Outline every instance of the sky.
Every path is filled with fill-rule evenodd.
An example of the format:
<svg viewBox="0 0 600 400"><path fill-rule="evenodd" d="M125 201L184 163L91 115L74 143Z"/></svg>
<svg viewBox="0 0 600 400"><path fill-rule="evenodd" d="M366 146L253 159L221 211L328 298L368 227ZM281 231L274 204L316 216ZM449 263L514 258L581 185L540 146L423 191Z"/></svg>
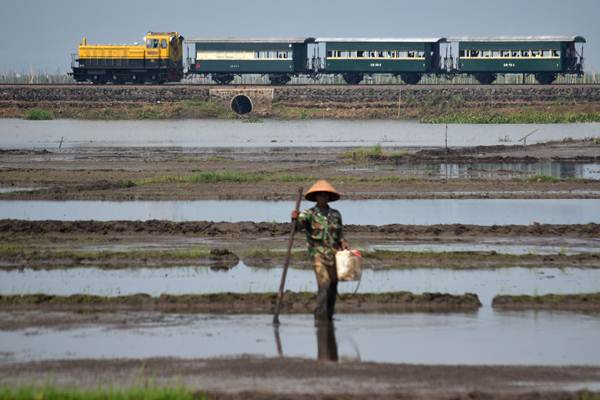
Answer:
<svg viewBox="0 0 600 400"><path fill-rule="evenodd" d="M28 72L32 70L51 73L69 71L71 58L83 36L87 37L89 43L115 44L140 42L147 31L178 31L188 38L229 36L250 37L428 37L546 35L582 35L589 41L585 46L585 70L600 71L600 0L570 0L564 3L547 0L429 0L425 1L385 0L305 0L299 1L277 0L222 0L208 1L104 0L100 1L72 0L0 0L0 36L4 39L0 51L0 72Z"/></svg>

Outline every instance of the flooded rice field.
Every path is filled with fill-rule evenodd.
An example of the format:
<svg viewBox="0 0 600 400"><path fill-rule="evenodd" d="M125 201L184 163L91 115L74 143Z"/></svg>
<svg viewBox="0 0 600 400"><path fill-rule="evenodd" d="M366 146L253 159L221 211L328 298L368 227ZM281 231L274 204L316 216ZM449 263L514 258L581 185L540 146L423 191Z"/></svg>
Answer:
<svg viewBox="0 0 600 400"><path fill-rule="evenodd" d="M0 294L4 295L41 293L59 295L85 294L107 296L115 296L145 293L155 297L162 294L249 293L275 292L278 287L282 272L282 268L251 268L241 263L227 271L213 270L207 267L147 268L108 270L92 268L82 268L47 270L35 270L31 269L0 271ZM338 285L341 294L409 291L414 293L437 292L455 294L476 293L485 307L489 307L494 296L502 294L515 295L571 294L600 292L600 269L562 268L507 268L492 270L411 269L407 270L365 270L361 282L343 282ZM316 289L316 281L312 270L292 269L288 273L285 289L295 292L310 292Z"/></svg>
<svg viewBox="0 0 600 400"><path fill-rule="evenodd" d="M600 180L600 163L538 162L536 163L427 163L422 164L406 163L396 165L348 166L337 168L339 172L356 172L369 173L394 172L401 176L453 179L477 179L488 178L499 179L503 178L508 179L538 176L550 177L558 179L579 179Z"/></svg>
<svg viewBox="0 0 600 400"><path fill-rule="evenodd" d="M345 224L369 225L402 224L425 225L440 224L508 225L512 224L527 225L535 223L546 224L583 224L600 222L600 202L593 199L440 199L436 200L359 200L339 201L333 205L342 213ZM92 220L103 221L126 220L215 221L238 222L243 221L266 222L287 222L293 206L292 202L280 201L213 200L184 201L30 201L0 201L0 219L47 220ZM305 202L303 207L310 207Z"/></svg>
<svg viewBox="0 0 600 400"><path fill-rule="evenodd" d="M367 245L367 250L374 251L380 250L385 251L424 252L436 253L451 252L494 252L498 254L521 255L558 255L595 254L600 253L600 239L593 238L588 240L584 239L562 238L560 240L552 239L545 239L543 244L538 238L521 237L515 240L503 238L484 238L480 239L475 242L449 243L422 242L406 240L402 241L397 241L391 240L385 243Z"/></svg>
<svg viewBox="0 0 600 400"><path fill-rule="evenodd" d="M224 316L189 314L130 313L110 322L91 322L81 326L53 327L33 326L23 329L0 331L0 364L58 359L178 357L185 358L233 357L247 355L273 357L277 356L328 359L333 360L419 364L516 365L600 365L600 348L597 344L600 319L581 314L554 312L495 312L483 308L479 313L459 314L347 314L337 317L334 324L315 328L312 315L283 315L281 327L276 331L271 324L272 315L246 315ZM15 318L12 314L1 312L0 320ZM41 316L31 311L27 317L33 321Z"/></svg>
<svg viewBox="0 0 600 400"><path fill-rule="evenodd" d="M245 147L314 146L318 147L367 146L378 144L383 146L434 147L445 146L445 124L421 124L416 122L381 120L355 121L328 120L290 121L265 120L259 123L245 123L241 121L219 120L130 121L94 121L72 120L32 121L13 119L1 119L0 129L3 133L2 148L13 148L52 149L76 147L114 146L125 147L134 146L159 147ZM488 125L466 124L448 124L448 145L452 147L505 144L518 144L519 139L536 130L527 140L529 144L566 138L581 139L588 137L600 136L600 123L582 123L578 124L496 124Z"/></svg>

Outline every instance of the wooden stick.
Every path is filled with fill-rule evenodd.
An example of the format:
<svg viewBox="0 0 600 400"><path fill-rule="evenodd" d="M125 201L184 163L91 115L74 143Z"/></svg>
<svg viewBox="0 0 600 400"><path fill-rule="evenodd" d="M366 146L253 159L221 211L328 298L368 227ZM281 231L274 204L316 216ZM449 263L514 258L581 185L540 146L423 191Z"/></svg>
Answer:
<svg viewBox="0 0 600 400"><path fill-rule="evenodd" d="M283 298L285 282L289 265L294 236L296 229L296 220L293 220L291 224L291 229L284 266L278 293L277 302L273 318L273 325L279 325L279 315ZM299 212L300 205L303 191L302 188L299 188L295 207L295 211Z"/></svg>

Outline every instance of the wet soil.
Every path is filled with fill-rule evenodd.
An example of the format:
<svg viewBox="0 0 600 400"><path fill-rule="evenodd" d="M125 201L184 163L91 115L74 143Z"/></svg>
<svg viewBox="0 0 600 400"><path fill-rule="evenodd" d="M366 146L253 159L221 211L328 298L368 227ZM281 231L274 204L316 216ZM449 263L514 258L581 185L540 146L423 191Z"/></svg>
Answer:
<svg viewBox="0 0 600 400"><path fill-rule="evenodd" d="M600 395L580 390L600 381L600 368L577 366L556 367L504 366L452 366L348 362L338 363L299 359L242 357L244 358L203 359L152 358L146 359L61 360L0 365L0 384L11 387L34 384L84 388L97 387L128 387L134 382L164 386L182 384L210 394L211 399L359 399L367 398L390 399L472 399L532 400L537 399L565 400L576 399L596 399Z"/></svg>
<svg viewBox="0 0 600 400"><path fill-rule="evenodd" d="M289 234L290 223L248 222L215 222L207 221L177 222L153 220L142 221L33 221L4 219L0 221L0 234L9 240L12 235L41 235L45 234L108 235L153 235L157 234L195 236L211 238L243 239L270 238ZM383 238L402 240L420 238L472 237L491 236L505 237L522 236L549 236L598 237L600 233L600 224L591 223L587 224L561 225L544 224L522 225L497 225L489 226L454 224L448 225L409 225L393 224L380 226L368 225L344 225L345 234L367 238Z"/></svg>
<svg viewBox="0 0 600 400"><path fill-rule="evenodd" d="M156 298L145 294L125 296L109 297L86 295L58 296L41 294L35 295L0 295L0 310L44 310L63 311L67 310L80 312L101 311L121 312L129 310L231 314L256 314L273 313L277 299L277 293L215 293L217 294L188 295L162 295ZM336 305L336 311L340 313L403 312L453 312L476 311L481 305L477 295L473 294L456 295L436 293L413 294L408 292L389 292L387 293L362 293L349 296L341 296ZM307 292L298 293L286 292L281 309L283 313L310 313L314 310L316 294Z"/></svg>
<svg viewBox="0 0 600 400"><path fill-rule="evenodd" d="M600 198L600 180L539 178L525 174L517 178L502 171L491 172L483 178L465 178L447 179L443 175L418 171L396 171L394 167L432 163L531 163L542 162L597 163L600 159L600 144L593 140L581 140L549 143L524 147L511 145L441 150L392 149L353 160L353 150L342 147L324 149L308 148L234 149L128 148L73 148L49 151L7 150L0 152L0 186L38 188L32 191L1 194L2 199L94 200L177 200L222 199L283 200L292 199L299 185L306 187L319 177L331 180L347 199L490 198ZM224 172L255 175L228 180L198 180L197 175L203 173L219 173ZM381 166L393 167L387 170Z"/></svg>
<svg viewBox="0 0 600 400"><path fill-rule="evenodd" d="M199 266L225 270L235 267L240 260L248 266L262 268L280 267L283 263L290 225L282 223L235 223L148 221L121 221L109 222L87 221L42 221L0 220L0 269L56 269L91 266L106 269L131 268L163 268L185 266ZM600 268L600 253L585 252L586 247L596 245L596 239L600 234L600 224L581 225L519 225L499 226L443 225L426 226L400 225L373 226L345 225L345 234L351 245L363 249L364 267L377 270L385 269L430 268L472 269L519 267L567 267ZM400 250L368 250L376 246L391 243L412 243L449 245L446 251ZM311 268L302 231L296 235L291 268ZM494 251L494 245L488 243L488 251L453 251L451 245L476 244L485 239L500 244ZM502 245L511 244L517 245L527 242L534 250L521 254L502 254ZM535 254L535 246L551 246L557 253ZM570 254L569 250L573 243L578 243L584 252Z"/></svg>
<svg viewBox="0 0 600 400"><path fill-rule="evenodd" d="M566 295L554 294L550 294L538 296L532 296L524 295L516 296L506 295L496 296L493 300L492 307L503 310L558 310L577 311L600 312L600 293L590 293L588 294L572 294Z"/></svg>

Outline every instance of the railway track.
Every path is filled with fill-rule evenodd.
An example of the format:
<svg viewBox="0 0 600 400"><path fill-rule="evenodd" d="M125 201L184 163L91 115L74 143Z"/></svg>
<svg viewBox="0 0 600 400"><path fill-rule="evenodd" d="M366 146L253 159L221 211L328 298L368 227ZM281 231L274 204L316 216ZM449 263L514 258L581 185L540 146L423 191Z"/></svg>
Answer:
<svg viewBox="0 0 600 400"><path fill-rule="evenodd" d="M108 84L104 85L82 84L0 84L0 88L28 87L45 88L78 88L87 87L95 89L126 88L131 88L168 89L176 87L190 87L231 89L248 88L300 88L304 87L313 89L320 88L362 88L366 87L389 88L416 88L431 89L470 88L478 87L485 88L505 88L509 89L514 88L526 88L531 89L556 87L567 88L571 87L584 88L599 88L600 84L565 84L555 83L547 85L537 84L498 84L484 85L475 83L469 84L427 84L405 85L375 84L361 84L357 85L337 84L291 84L279 85L257 84L246 85L242 84L219 85L215 84L187 84L176 83L172 84L153 85L149 84Z"/></svg>

